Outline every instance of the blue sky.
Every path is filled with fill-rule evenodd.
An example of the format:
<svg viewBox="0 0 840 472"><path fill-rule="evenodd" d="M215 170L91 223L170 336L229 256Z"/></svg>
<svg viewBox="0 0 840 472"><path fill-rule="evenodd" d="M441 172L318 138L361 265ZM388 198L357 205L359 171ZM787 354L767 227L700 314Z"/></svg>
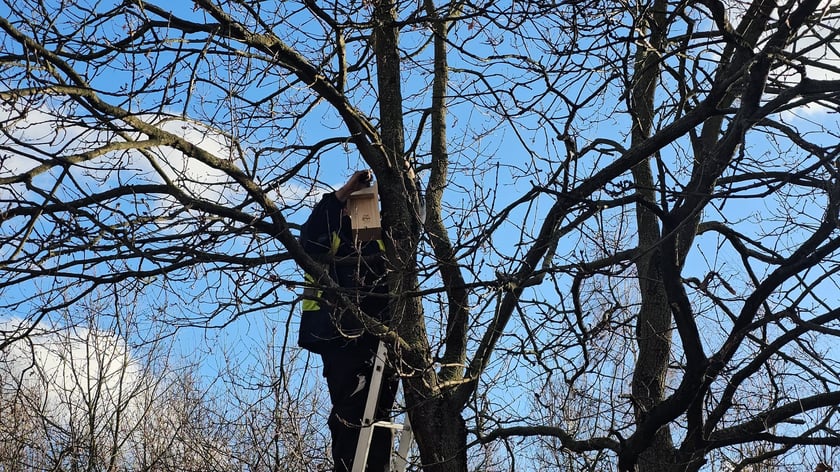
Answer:
<svg viewBox="0 0 840 472"><path fill-rule="evenodd" d="M496 117L490 116L465 98L478 87L491 86L504 90L517 80L508 66L486 66L488 83L477 82L477 76L464 70L474 65L467 58L454 56L450 111L451 187L447 195L447 220L454 241L469 241L491 213L506 206L534 184L542 184L565 154L552 123L524 116L515 130ZM240 369L263 368L266 355L262 346L294 344L296 312L285 305L236 317L236 287L258 287L266 292L266 301L290 301L296 293L281 287L273 291L263 277L269 272L298 281L301 276L292 263L279 263L274 267L229 273L220 264L197 269L187 281L166 282L175 292L161 292L161 280L150 280L141 303L134 307L150 320L179 321L185 317L200 318L219 300L228 300L232 305L208 323L215 328L179 327L172 356L185 362L200 359L199 370L209 380L230 364ZM341 185L354 170L363 166L352 147L336 145L302 170L318 184L315 190L304 181L293 181L276 190L277 202L286 206L290 222L301 223L319 191ZM490 391L487 403L514 416L540 409L531 396L535 390L552 386L534 358L503 359L501 353L486 378L500 382ZM465 258L479 279L496 277L490 263L501 261L503 269L514 268L522 254L519 221L532 228L539 223L551 200L546 196L518 207L489 242ZM275 131L284 125L293 128L287 136L310 143L326 137L347 135L328 106L320 103L306 120L296 123L281 119L254 119L255 126L232 133L245 144L241 152L249 160L257 149L290 145ZM554 263L572 264L603 255L590 246L597 243L629 247L635 238L632 219L617 211L606 211L576 238L564 238ZM591 105L568 131L584 145L599 136L627 145L628 117L615 111L623 105L613 92ZM749 282L737 264L737 256L712 236L700 237L683 276L703 279L712 266L741 294L749 289ZM239 159L238 149L232 153L221 136L231 133L232 116L224 99L194 103L188 114L197 119L216 118L219 128L210 132L173 120L172 127L213 152ZM779 208L771 197L756 205L730 201L715 215L709 210L709 219L725 219L749 234L784 222L770 219ZM630 331L599 340L598 355L612 362L603 374L624 377L633 362L633 353L624 351ZM808 136L824 142L837 138L838 115L811 108L801 116L787 115L783 118L814 133ZM175 170L186 170L184 188L198 192L201 187L188 182L190 178L213 184L225 181L219 172L183 159L178 153L162 152L158 156ZM453 39L470 45L483 44L477 51L503 53L516 46L517 37L494 45L495 31L489 26L456 30ZM100 180L80 173L74 176L90 188L128 178L134 183L158 179L144 160L128 155L120 155L136 170ZM232 75L223 65L239 72L254 64L239 60L201 69L209 81L196 83L196 93L223 93L214 88L213 79L228 80ZM418 92L429 78L424 72L406 68L406 105L419 109L429 104L429 95ZM232 253L248 244L254 254L282 252L277 241L244 237L230 240L218 250ZM779 154L786 148L758 135L749 135L744 153L759 160ZM567 281L561 281L559 292L549 285L527 292L526 296L544 300L555 308L568 308ZM267 74L262 81L245 82L242 92L252 99L286 84L283 74ZM141 83L145 64L137 66L138 76L114 70L99 78L114 91L124 84ZM27 127L25 133L43 140L45 155L58 147L48 123ZM581 362L580 351L556 349L552 362L559 366L555 376ZM576 163L587 174L616 158L616 153L591 153ZM46 281L6 289L4 295L27 301L32 293L43 293ZM541 84L522 84L499 100L527 102ZM581 79L555 84L571 95L586 93L599 84ZM368 88L361 86L350 93L352 101L371 114L375 106ZM474 297L476 316L485 319L492 313L492 292ZM805 197L790 199L801 213L819 218L819 203ZM182 112L177 103L162 107L140 104L150 120L156 120L154 110L177 115ZM684 142L668 148L663 156L669 164L692 158L680 149ZM525 323L517 320L502 347L516 349ZM319 28L315 22L301 22L301 29L284 31L290 41ZM471 202L471 192L484 191L478 211L459 213L458 208ZM7 314L20 318L34 312L39 299L35 298ZM125 201L122 205L150 206L150 210L161 212L170 201ZM438 339L439 315L431 302L429 306L430 336ZM602 309L605 299L595 289L586 304L594 314ZM242 201L243 193L226 187L218 191L229 204ZM420 117L415 109L405 115L409 142ZM819 292L836 303L835 282L827 279ZM426 33L420 30L402 35L407 45L418 45ZM610 75L610 69L593 55L580 62L604 67L600 78ZM784 233L774 237L783 243L800 241L802 234ZM14 158L3 161L3 171L13 171L23 164ZM598 384L605 396L627 386ZM301 42L310 58L320 57L316 46ZM301 154L288 153L288 160L275 163L283 170ZM704 332L711 348L718 344L719 333ZM610 287L592 286L599 289L626 290L629 285L615 281ZM215 295L197 302L194 298L211 286ZM263 162L284 155L281 151L261 154ZM161 230L177 231L179 227L161 219ZM534 51L532 59L544 60L552 51ZM563 324L566 320L543 320L538 316L527 321ZM606 226L611 232L601 240L593 235ZM567 110L554 103L558 123ZM45 187L56 175L52 173L39 178ZM261 182L271 181L277 175L267 171ZM37 229L48 235L53 229L47 224ZM317 361L308 380L318 378ZM1 247L0 252L5 257L15 248ZM775 169L783 170L797 163L786 162ZM707 320L716 322L721 313L713 313ZM439 281L433 277L426 286L434 287ZM292 97L305 97L308 91L302 90ZM73 140L72 131L60 139ZM536 33L533 26L522 33ZM703 52L714 59L714 51ZM416 61L429 60L421 54Z"/></svg>

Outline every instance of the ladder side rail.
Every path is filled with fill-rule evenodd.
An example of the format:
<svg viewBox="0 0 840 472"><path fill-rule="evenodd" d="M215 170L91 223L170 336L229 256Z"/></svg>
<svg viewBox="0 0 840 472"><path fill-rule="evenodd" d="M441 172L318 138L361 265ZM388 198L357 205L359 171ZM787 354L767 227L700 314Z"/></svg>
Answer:
<svg viewBox="0 0 840 472"><path fill-rule="evenodd" d="M404 472L407 466L408 453L413 439L413 431L410 424L407 411L405 414L405 420L403 424L403 429L399 436L399 447L395 458L394 459L394 472Z"/></svg>
<svg viewBox="0 0 840 472"><path fill-rule="evenodd" d="M363 472L365 468L374 429L373 420L378 402L384 369L385 360L387 352L384 342L380 340L374 362L374 366L362 421L362 427L359 434L356 451L354 458L352 472Z"/></svg>

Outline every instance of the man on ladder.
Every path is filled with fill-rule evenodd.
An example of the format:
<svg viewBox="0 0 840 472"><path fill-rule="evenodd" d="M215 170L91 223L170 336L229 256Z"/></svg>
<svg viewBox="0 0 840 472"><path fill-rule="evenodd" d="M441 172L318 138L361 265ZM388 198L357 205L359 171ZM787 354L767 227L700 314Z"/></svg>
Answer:
<svg viewBox="0 0 840 472"><path fill-rule="evenodd" d="M381 388L370 390L377 353L381 343L353 319L352 315L336 308L331 301L333 295L320 290L318 281L307 275L307 289L304 294L303 309L299 334L299 346L321 355L332 405L328 423L331 432L333 461L337 472L389 472L393 446L393 428L370 426L361 430L369 395L373 400L367 421L389 423L388 415L393 406L399 380L395 376L386 374L381 383ZM302 228L300 239L305 252L324 264L325 271L340 287L349 289L346 293L366 315L387 323L390 318L385 277L384 245L380 239L364 237L353 231L346 207L351 195L370 186L372 179L371 171L358 171L337 191L324 195ZM365 469L353 464L360 442L368 449ZM380 374L385 373L383 356ZM363 440L359 441L360 431L365 431Z"/></svg>

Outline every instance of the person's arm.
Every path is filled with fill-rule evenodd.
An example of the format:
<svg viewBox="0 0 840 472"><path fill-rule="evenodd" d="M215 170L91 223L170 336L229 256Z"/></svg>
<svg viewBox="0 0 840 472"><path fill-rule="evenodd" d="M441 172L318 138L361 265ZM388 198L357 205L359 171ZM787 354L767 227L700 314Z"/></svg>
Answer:
<svg viewBox="0 0 840 472"><path fill-rule="evenodd" d="M342 217L342 211L350 194L368 186L372 176L370 171L357 171L350 178L339 190L324 195L322 199L315 207L301 230L301 243L305 251L310 254L324 254L330 252L333 233L339 231Z"/></svg>
<svg viewBox="0 0 840 472"><path fill-rule="evenodd" d="M336 197L340 202L344 203L348 200L350 195L355 192L369 186L373 176L371 170L366 170L362 171L356 171L344 185L338 190L334 192Z"/></svg>

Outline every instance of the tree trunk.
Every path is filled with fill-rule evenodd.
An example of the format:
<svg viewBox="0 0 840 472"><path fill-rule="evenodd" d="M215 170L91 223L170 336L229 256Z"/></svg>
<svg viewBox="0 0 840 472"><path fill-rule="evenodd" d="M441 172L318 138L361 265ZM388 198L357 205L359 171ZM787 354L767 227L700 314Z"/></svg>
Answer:
<svg viewBox="0 0 840 472"><path fill-rule="evenodd" d="M418 286L416 262L421 223L415 210L419 195L410 169L404 155L404 138L400 64L395 5L392 0L382 0L375 3L373 44L376 56L382 143L387 162L376 172L382 181L381 192L384 225L386 232L386 247L391 264L389 278L392 299L391 310L396 330L408 348L396 353L395 358L399 359L406 402L424 470L428 472L466 471L466 429L459 405L440 389L441 381L437 375L430 357L422 306L418 297L412 295Z"/></svg>
<svg viewBox="0 0 840 472"><path fill-rule="evenodd" d="M422 392L416 388L420 382L404 382L406 400L409 405L413 405L409 410L411 420L420 454L424 472L467 472L466 442L467 438L465 422L461 415L459 407L453 405L453 401L446 395L429 396L428 391Z"/></svg>
<svg viewBox="0 0 840 472"><path fill-rule="evenodd" d="M641 421L649 410L665 398L666 375L671 355L671 315L662 277L660 265L661 252L657 247L661 235L658 217L647 205L656 206L655 184L649 158L632 169L637 195L641 203L636 205L636 218L638 229L638 249L639 257L636 263L641 302L637 320L636 334L639 352L632 382L632 393L637 421ZM657 0L646 17L642 21L641 30L650 32L650 40L639 43L634 72L631 108L634 125L632 131L632 145L635 146L650 136L653 120L655 91L658 83L659 67L659 47L666 34L665 14L668 2ZM638 471L643 472L666 472L671 470L673 459L673 444L669 428L663 427L657 431L648 448L641 453L638 460Z"/></svg>

